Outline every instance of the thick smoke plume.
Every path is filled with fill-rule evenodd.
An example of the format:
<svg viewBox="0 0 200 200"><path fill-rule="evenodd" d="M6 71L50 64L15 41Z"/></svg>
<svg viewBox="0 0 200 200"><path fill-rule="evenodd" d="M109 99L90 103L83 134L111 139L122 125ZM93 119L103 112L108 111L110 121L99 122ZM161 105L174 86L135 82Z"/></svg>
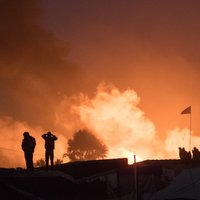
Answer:
<svg viewBox="0 0 200 200"><path fill-rule="evenodd" d="M137 93L132 89L121 91L113 85L107 84L103 82L99 84L94 95L89 97L86 93L81 93L63 98L57 105L55 112L55 128L52 132L58 136L58 141L56 142L55 157L61 159L67 148L67 140L72 137L73 133L80 129L86 128L90 130L109 147L108 158L116 158L125 157L129 158L129 163L133 162L133 155L136 154L137 160L152 159L178 159L178 147L183 146L189 151L189 129L181 129L177 127L170 130L166 130L166 137L164 140L160 140L157 134L154 122L146 116L144 111L140 107L140 99ZM7 166L11 167L24 166L24 162L23 153L21 149L22 133L28 130L36 139L37 143L33 161L44 157L44 142L40 135L48 130L41 127L34 127L24 122L16 121L10 118L5 118L0 120L0 133L2 138L4 138L4 142L1 147L1 166ZM192 145L195 146L200 142L200 137L192 137Z"/></svg>
<svg viewBox="0 0 200 200"><path fill-rule="evenodd" d="M38 1L30 0L21 0L17 1L13 0L8 1L4 0L0 0L0 22L1 26L0 37L0 96L0 116L12 116L15 120L26 121L34 125L53 126L54 109L57 102L62 98L64 94L70 94L78 89L82 81L81 74L82 73L78 65L72 63L67 60L68 50L69 49L65 42L57 40L52 34L45 30L40 20L41 12Z"/></svg>
<svg viewBox="0 0 200 200"><path fill-rule="evenodd" d="M3 140L0 145L0 151L1 157L0 162L0 166L24 166L23 153L21 150L21 144L22 136L24 131L29 131L37 140L35 159L43 157L44 153L43 141L41 141L41 135L46 131L55 131L55 110L57 105L63 97L65 95L71 94L78 89L82 81L82 72L79 66L68 61L67 58L69 48L66 43L57 39L49 32L45 30L41 20L42 8L38 1L32 0L21 0L17 1L13 0L0 0L0 22L1 26L0 37L0 94L0 135ZM58 135L59 139L58 144L63 142L62 136ZM58 145L56 151L62 150L62 145Z"/></svg>
<svg viewBox="0 0 200 200"><path fill-rule="evenodd" d="M98 86L96 92L93 96L89 95L85 92L79 93L79 91L83 91L85 82L83 72L78 65L71 62L67 59L69 48L66 43L57 39L43 27L40 16L42 8L38 1L32 0L0 0L0 22L1 26L0 37L0 133L2 140L0 147L0 167L12 167L25 166L21 144L23 132L28 130L36 139L37 143L33 161L44 157L44 142L41 137L44 132L51 131L59 137L56 143L55 157L61 159L67 148L67 141L72 135L76 131L82 128L88 128L101 139L105 142L109 149L108 158L121 157L129 157L131 160L136 153L138 159L173 158L178 158L178 146L185 146L188 151L189 137L189 130L176 127L166 131L163 135L164 140L161 140L156 130L157 125L145 112L140 106L140 96L132 89L121 90L115 86L102 83ZM148 63L144 63L145 68L142 72L138 70L139 74L135 79L139 79L145 75L145 79L142 85L142 89L146 91L146 87L152 79L149 79L149 72L155 75L159 68L163 78L160 85L157 81L153 84L159 85L155 91L156 97L161 90L163 93L163 100L166 100L166 91L162 90L168 80L164 69L168 69L168 65L163 65L163 58L158 63L158 67L147 71ZM186 90L182 80L188 80L188 73L181 79L177 79L176 74L182 74L182 67L171 75L171 69L175 69L174 65L170 65L169 75L174 77L172 84L180 82L179 90ZM117 74L121 76L121 71L113 74L113 69L117 71L117 68L108 68L113 80ZM199 141L199 137L192 137L192 146L197 146ZM197 75L198 70L193 70L190 75L194 80L198 80ZM148 91L147 99L155 104L154 99L151 100L151 86ZM163 47L170 46L165 44L169 40L158 40L163 42ZM132 59L132 47L129 65L133 66ZM131 80L130 74L122 74ZM152 44L160 44L160 42L152 42ZM141 68L139 64L134 69ZM110 58L118 57L113 54ZM101 72L104 74L110 74L103 71ZM160 27L156 23L154 27ZM149 31L141 31L146 34ZM194 40L190 45L198 41ZM141 49L142 54L143 56L143 47ZM158 57L156 52L156 62ZM110 66L115 66L113 62ZM140 30L139 27L134 30ZM196 49L200 47L197 44ZM155 110L155 106L151 109ZM142 60L145 60L142 55ZM120 65L120 68L125 71ZM91 76L86 78L91 79ZM137 82L141 85L140 81Z"/></svg>
<svg viewBox="0 0 200 200"><path fill-rule="evenodd" d="M151 159L178 159L178 147L183 146L189 150L188 144L189 144L189 129L172 128L171 130L166 130L166 138L163 140L159 139L156 129L156 125L146 116L144 111L139 107L140 99L137 93L132 89L121 91L113 85L102 83L98 84L99 85L94 96L90 97L86 94L82 93L70 97L66 97L62 102L57 112L57 124L68 132L69 134L80 128L88 128L104 141L109 148L109 158L118 157L128 157L132 162L133 158L133 154L137 154L138 160ZM199 139L193 137L193 140L198 141ZM197 143L193 143L194 147Z"/></svg>

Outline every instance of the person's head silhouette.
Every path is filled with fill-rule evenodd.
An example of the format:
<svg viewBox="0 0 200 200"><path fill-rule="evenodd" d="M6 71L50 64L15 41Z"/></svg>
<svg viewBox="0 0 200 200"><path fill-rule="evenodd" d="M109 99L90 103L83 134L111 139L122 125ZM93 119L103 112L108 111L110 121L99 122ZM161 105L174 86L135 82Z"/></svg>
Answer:
<svg viewBox="0 0 200 200"><path fill-rule="evenodd" d="M29 132L24 132L23 135L24 137L28 137L29 136Z"/></svg>
<svg viewBox="0 0 200 200"><path fill-rule="evenodd" d="M46 133L48 134L47 135L50 137L52 135L50 131Z"/></svg>

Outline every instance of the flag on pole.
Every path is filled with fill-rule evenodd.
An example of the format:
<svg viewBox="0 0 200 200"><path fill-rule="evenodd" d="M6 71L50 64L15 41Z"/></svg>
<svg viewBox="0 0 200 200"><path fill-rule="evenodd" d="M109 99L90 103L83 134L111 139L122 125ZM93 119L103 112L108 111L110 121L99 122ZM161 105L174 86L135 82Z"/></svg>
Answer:
<svg viewBox="0 0 200 200"><path fill-rule="evenodd" d="M191 114L191 106L188 107L181 112L181 114Z"/></svg>

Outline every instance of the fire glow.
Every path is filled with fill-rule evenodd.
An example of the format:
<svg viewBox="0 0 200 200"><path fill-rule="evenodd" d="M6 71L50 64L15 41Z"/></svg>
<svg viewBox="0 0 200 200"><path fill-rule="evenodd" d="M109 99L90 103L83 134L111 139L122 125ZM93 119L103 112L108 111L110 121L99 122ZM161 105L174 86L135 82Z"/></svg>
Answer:
<svg viewBox="0 0 200 200"><path fill-rule="evenodd" d="M187 137L183 138L184 143L174 143L174 138L177 142L177 137L183 137L181 134L182 130L176 128L166 131L166 139L161 141L157 137L154 123L148 118L139 106L140 99L135 90L129 89L121 91L113 85L109 85L102 82L99 85L94 96L90 97L86 94L81 93L70 98L64 99L57 115L57 123L61 125L72 132L72 129L77 129L81 127L89 129L108 146L109 151L108 158L113 158L126 157L129 159L129 163L133 163L133 156L136 155L138 161L146 159L151 159L178 158L178 145L187 144ZM187 134L189 130L185 129L183 134ZM72 126L68 126L70 122ZM72 118L74 122L70 121Z"/></svg>
<svg viewBox="0 0 200 200"><path fill-rule="evenodd" d="M139 98L135 91L131 90L127 90L121 93L118 89L112 86L107 86L103 83L97 88L97 92L95 98L89 101L89 99L85 99L79 107L80 111L80 117L82 122L90 129L98 135L98 137L103 139L108 146L110 150L109 157L118 157L126 152L130 152L130 154L134 152L139 156L143 154L142 151L143 147L139 148L139 144L145 145L154 138L155 130L154 124L146 118L144 114L138 106ZM143 134L145 131L145 135Z"/></svg>
<svg viewBox="0 0 200 200"><path fill-rule="evenodd" d="M172 129L166 130L166 138L161 141L157 135L154 123L146 116L144 111L139 107L140 99L136 92L132 89L128 89L121 91L113 85L108 85L103 82L99 84L93 97L90 97L86 94L82 93L71 96L66 96L58 105L55 111L55 125L56 129L52 131L58 136L55 151L55 159L61 159L67 148L67 140L72 137L73 133L78 130L86 128L96 135L101 141L107 145L108 149L107 159L127 157L129 164L134 163L134 155L136 155L136 160L139 161L147 159L171 159L178 158L178 147L183 146L187 147L189 130L176 127ZM44 128L40 127L31 127L28 123L18 122L10 118L0 119L0 133L5 140L3 148L1 148L1 152L2 158L0 163L2 167L24 166L24 160L21 148L22 132L28 130L35 137L37 142L33 160L44 158L44 142L41 138L41 134L44 133ZM193 136L194 145L198 145L200 138ZM10 152L5 149L13 149L17 152ZM68 160L64 160L66 163Z"/></svg>

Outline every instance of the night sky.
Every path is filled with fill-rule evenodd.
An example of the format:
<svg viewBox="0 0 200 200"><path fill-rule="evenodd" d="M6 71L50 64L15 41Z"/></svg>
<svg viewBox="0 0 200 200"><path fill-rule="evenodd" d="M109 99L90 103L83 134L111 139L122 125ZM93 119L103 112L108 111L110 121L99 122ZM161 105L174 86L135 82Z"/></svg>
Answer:
<svg viewBox="0 0 200 200"><path fill-rule="evenodd" d="M41 135L46 131L52 130L59 137L57 148L59 157L67 147L67 140L75 130L86 127L91 130L111 148L110 156L125 156L121 152L133 152L143 159L177 157L178 146L185 146L188 150L189 115L180 115L181 111L192 105L192 126L193 144L200 148L200 129L198 119L200 111L199 99L200 81L200 37L200 2L196 0L175 0L171 1L163 0L140 1L130 0L72 0L45 0L39 1L35 0L0 0L0 22L1 26L0 39L0 120L1 129L0 133L5 139L5 143L0 144L2 158L7 158L9 153L5 148L14 149L19 157L21 152L20 145L23 131L28 130L38 141L37 153L43 155ZM19 165L11 158L8 164L3 159L1 165ZM161 143L165 149L156 155ZM13 146L15 139L17 143ZM133 141L128 143L127 139Z"/></svg>

